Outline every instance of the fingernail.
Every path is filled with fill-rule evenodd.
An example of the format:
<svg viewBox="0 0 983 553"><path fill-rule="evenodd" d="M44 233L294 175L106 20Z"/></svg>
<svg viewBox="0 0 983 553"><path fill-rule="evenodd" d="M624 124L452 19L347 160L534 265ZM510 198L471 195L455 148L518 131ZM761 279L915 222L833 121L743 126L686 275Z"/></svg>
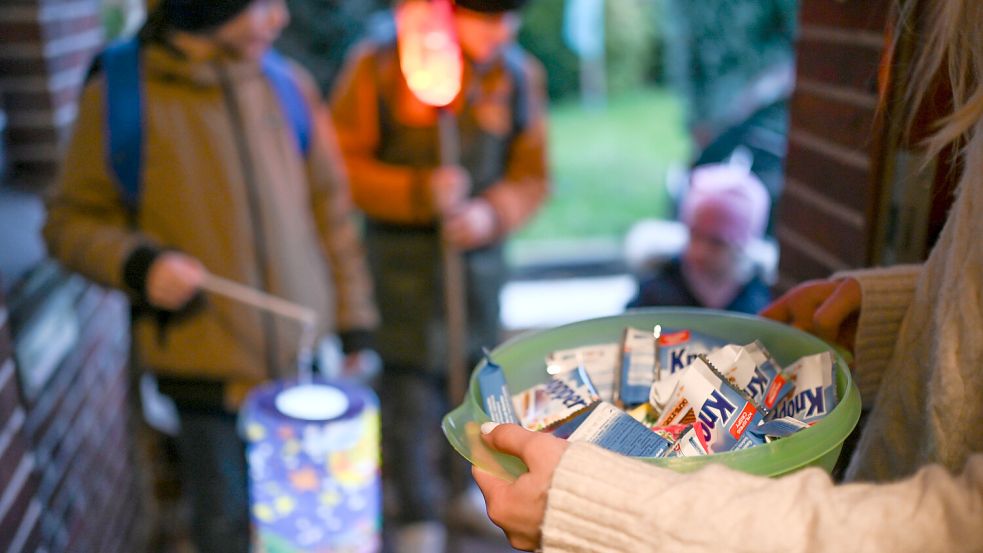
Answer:
<svg viewBox="0 0 983 553"><path fill-rule="evenodd" d="M488 434L492 432L500 423L488 421L482 424L480 428L482 434Z"/></svg>

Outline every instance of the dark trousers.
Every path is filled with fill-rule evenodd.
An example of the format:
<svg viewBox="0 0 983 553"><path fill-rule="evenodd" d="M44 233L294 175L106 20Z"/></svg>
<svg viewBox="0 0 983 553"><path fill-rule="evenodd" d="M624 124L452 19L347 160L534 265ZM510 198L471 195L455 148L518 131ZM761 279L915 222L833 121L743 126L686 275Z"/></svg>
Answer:
<svg viewBox="0 0 983 553"><path fill-rule="evenodd" d="M442 518L449 489L459 492L463 482L470 480L469 465L458 455L452 451L441 430L440 424L447 407L445 379L419 371L386 368L379 386L382 414L383 460L383 475L397 496L399 509L398 520L402 524L425 521L434 521Z"/></svg>
<svg viewBox="0 0 983 553"><path fill-rule="evenodd" d="M178 449L182 488L191 501L193 519L192 536L199 553L250 553L250 524L247 471L244 444L237 434L235 415L216 409L186 408L178 405L181 429L176 441Z"/></svg>

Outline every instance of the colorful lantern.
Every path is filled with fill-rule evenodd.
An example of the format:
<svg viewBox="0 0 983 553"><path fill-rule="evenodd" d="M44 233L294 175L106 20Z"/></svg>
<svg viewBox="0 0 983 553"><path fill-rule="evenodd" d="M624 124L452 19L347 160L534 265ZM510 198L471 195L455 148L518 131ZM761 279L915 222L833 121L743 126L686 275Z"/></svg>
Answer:
<svg viewBox="0 0 983 553"><path fill-rule="evenodd" d="M355 384L319 381L302 384L292 381L268 383L251 393L243 408L239 427L247 444L251 509L255 530L256 552L266 553L375 553L381 548L381 492L379 472L379 420L378 401L369 389Z"/></svg>
<svg viewBox="0 0 983 553"><path fill-rule="evenodd" d="M460 91L463 65L460 49L454 28L452 10L449 0L409 0L399 5L395 10L400 67L410 89L418 99L430 106L442 107L451 103Z"/></svg>

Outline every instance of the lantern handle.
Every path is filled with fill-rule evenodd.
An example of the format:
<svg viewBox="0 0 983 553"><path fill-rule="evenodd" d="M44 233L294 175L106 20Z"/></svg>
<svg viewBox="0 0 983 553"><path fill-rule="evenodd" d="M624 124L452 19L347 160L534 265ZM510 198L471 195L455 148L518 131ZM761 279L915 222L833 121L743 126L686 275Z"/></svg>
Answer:
<svg viewBox="0 0 983 553"><path fill-rule="evenodd" d="M215 275L207 272L200 287L208 292L224 296L275 314L298 321L306 325L315 325L317 318L317 314L313 309L291 302L270 294Z"/></svg>

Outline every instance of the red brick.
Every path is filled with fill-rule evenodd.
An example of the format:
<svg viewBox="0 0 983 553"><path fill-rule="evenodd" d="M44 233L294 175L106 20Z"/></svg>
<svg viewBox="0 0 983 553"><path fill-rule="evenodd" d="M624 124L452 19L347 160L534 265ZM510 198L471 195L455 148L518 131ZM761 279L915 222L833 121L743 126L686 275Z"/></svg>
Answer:
<svg viewBox="0 0 983 553"><path fill-rule="evenodd" d="M779 280L788 282L793 285L807 280L828 277L833 270L802 251L797 243L779 237L779 242L781 254L779 264ZM779 291L784 291L788 286L781 286Z"/></svg>
<svg viewBox="0 0 983 553"><path fill-rule="evenodd" d="M894 0L801 0L800 5L800 22L825 25L841 28L861 29L881 32L885 30L888 15L893 4Z"/></svg>
<svg viewBox="0 0 983 553"><path fill-rule="evenodd" d="M4 39L4 43L22 43L31 42L36 43L40 41L43 35L39 24L35 21L29 21L27 22L4 22L0 23L0 34ZM4 50L0 45L0 53Z"/></svg>
<svg viewBox="0 0 983 553"><path fill-rule="evenodd" d="M799 79L808 79L847 88L874 95L878 92L877 83L878 72L883 48L854 44L847 44L826 40L803 39L798 42L796 53L796 72Z"/></svg>
<svg viewBox="0 0 983 553"><path fill-rule="evenodd" d="M7 136L10 144L55 144L58 140L58 132L53 128L36 129L20 128L13 128L7 130Z"/></svg>
<svg viewBox="0 0 983 553"><path fill-rule="evenodd" d="M812 205L803 201L796 196L787 194L783 196L780 210L784 228L790 229L807 238L830 254L851 266L859 266L865 264L868 245L865 243L863 229L859 229L837 217L833 217L819 211Z"/></svg>
<svg viewBox="0 0 983 553"><path fill-rule="evenodd" d="M10 370L6 384L0 390L0 429L2 429L17 410L21 408L20 399L17 386L17 375L14 366L6 361L0 361L0 374Z"/></svg>
<svg viewBox="0 0 983 553"><path fill-rule="evenodd" d="M869 157L873 143L872 131L875 114L875 108L859 106L800 90L793 95L791 106L793 117L793 124L797 129L801 129L849 149L855 150Z"/></svg>
<svg viewBox="0 0 983 553"><path fill-rule="evenodd" d="M867 171L828 157L819 152L795 143L790 143L786 164L786 174L815 191L835 201L855 205L865 205L869 201L870 175Z"/></svg>
<svg viewBox="0 0 983 553"><path fill-rule="evenodd" d="M36 481L32 474L26 479L19 489L13 490L14 498L10 507L0 521L0 551L11 551L11 545L23 522L24 515L27 513L36 490ZM12 491L10 487L10 481L3 483L3 493L8 493Z"/></svg>
<svg viewBox="0 0 983 553"><path fill-rule="evenodd" d="M22 431L18 431L13 436L6 448L0 451L0 483L8 483L24 457L29 451L29 444ZM0 486L0 490L4 489Z"/></svg>

